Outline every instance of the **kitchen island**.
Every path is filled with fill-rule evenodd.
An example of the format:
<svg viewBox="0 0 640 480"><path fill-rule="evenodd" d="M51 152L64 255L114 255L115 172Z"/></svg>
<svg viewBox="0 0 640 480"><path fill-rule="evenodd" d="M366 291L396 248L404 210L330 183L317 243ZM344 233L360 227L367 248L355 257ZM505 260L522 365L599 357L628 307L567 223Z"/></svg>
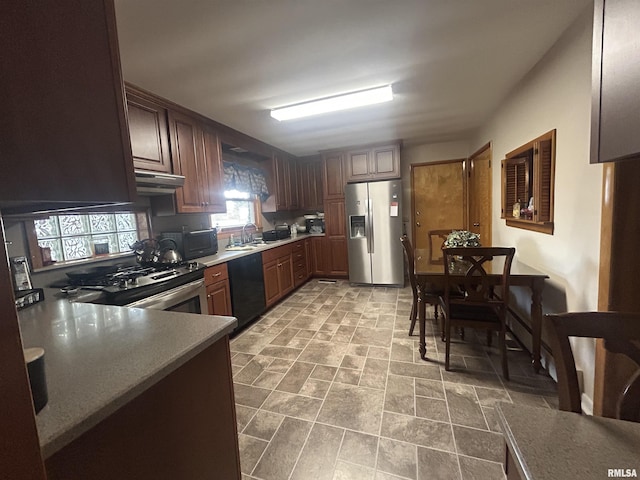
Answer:
<svg viewBox="0 0 640 480"><path fill-rule="evenodd" d="M235 410L228 338L236 323L235 318L78 303L54 298L49 290L47 300L21 311L19 317L24 347L44 347L49 402L36 417L39 438L49 480L133 478L141 479L210 478L240 478Z"/></svg>

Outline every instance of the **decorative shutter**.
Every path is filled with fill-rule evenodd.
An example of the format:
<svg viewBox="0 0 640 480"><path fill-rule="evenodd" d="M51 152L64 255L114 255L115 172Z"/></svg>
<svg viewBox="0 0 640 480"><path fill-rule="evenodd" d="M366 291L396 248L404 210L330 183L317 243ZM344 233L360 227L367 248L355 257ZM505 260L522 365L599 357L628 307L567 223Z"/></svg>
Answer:
<svg viewBox="0 0 640 480"><path fill-rule="evenodd" d="M552 218L553 190L553 179L552 144L551 140L541 140L538 146L538 162L539 194L540 198L534 198L534 204L537 212L537 220L541 222L550 222Z"/></svg>
<svg viewBox="0 0 640 480"><path fill-rule="evenodd" d="M502 196L504 203L502 207L501 218L508 218L512 217L513 205L519 200L524 203L528 203L529 193L529 188L528 184L529 176L529 161L525 158L514 158L510 159L502 160L502 172L503 194Z"/></svg>

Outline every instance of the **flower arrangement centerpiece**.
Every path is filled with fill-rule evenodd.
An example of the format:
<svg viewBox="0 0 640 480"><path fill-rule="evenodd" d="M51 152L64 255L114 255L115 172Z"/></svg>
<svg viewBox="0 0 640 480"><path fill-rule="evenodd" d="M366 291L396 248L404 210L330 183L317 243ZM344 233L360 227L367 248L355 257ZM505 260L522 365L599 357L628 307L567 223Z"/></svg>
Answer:
<svg viewBox="0 0 640 480"><path fill-rule="evenodd" d="M448 235L446 240L443 243L443 248L466 247L480 247L480 235L471 231L463 230L454 230ZM462 257L452 257L449 268L449 272L459 274L465 274L471 266L470 262L462 259Z"/></svg>
<svg viewBox="0 0 640 480"><path fill-rule="evenodd" d="M453 230L447 237L447 238L443 243L443 248L464 247L477 247L481 246L480 241L480 235L476 233L470 231L464 230Z"/></svg>

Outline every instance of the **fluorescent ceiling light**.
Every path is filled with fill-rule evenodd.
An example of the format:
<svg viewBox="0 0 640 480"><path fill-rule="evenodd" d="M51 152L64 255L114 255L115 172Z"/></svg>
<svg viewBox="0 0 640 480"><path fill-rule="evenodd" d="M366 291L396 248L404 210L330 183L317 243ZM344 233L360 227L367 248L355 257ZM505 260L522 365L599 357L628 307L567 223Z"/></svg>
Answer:
<svg viewBox="0 0 640 480"><path fill-rule="evenodd" d="M387 86L364 90L306 102L290 106L278 108L271 110L271 116L280 121L293 119L331 112L349 109L362 106L386 102L393 100L393 93L391 84Z"/></svg>

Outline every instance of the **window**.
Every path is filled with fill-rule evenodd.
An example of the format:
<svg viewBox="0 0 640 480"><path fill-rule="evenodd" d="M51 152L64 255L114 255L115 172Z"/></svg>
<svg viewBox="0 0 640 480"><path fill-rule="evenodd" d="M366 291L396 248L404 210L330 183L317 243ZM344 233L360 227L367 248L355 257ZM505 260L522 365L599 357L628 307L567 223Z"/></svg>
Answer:
<svg viewBox="0 0 640 480"><path fill-rule="evenodd" d="M131 253L130 245L140 238L140 231L148 232L146 215L132 212L109 212L107 213L73 214L52 215L46 218L33 220L29 236L31 249L40 248L41 255L36 255L32 252L32 257L43 262L34 261L34 268L45 266L49 264L46 255L42 255L42 249L50 249L51 263L62 263L86 259L91 259L116 254Z"/></svg>
<svg viewBox="0 0 640 480"><path fill-rule="evenodd" d="M502 199L501 216L509 226L531 230L549 234L553 234L554 225L553 220L555 159L555 129L507 154L506 159L502 161Z"/></svg>
<svg viewBox="0 0 640 480"><path fill-rule="evenodd" d="M259 207L259 203L256 199L254 195L247 192L242 192L234 190L225 191L226 205L226 213L211 215L211 225L224 230L241 228L248 223L257 223L257 211Z"/></svg>

